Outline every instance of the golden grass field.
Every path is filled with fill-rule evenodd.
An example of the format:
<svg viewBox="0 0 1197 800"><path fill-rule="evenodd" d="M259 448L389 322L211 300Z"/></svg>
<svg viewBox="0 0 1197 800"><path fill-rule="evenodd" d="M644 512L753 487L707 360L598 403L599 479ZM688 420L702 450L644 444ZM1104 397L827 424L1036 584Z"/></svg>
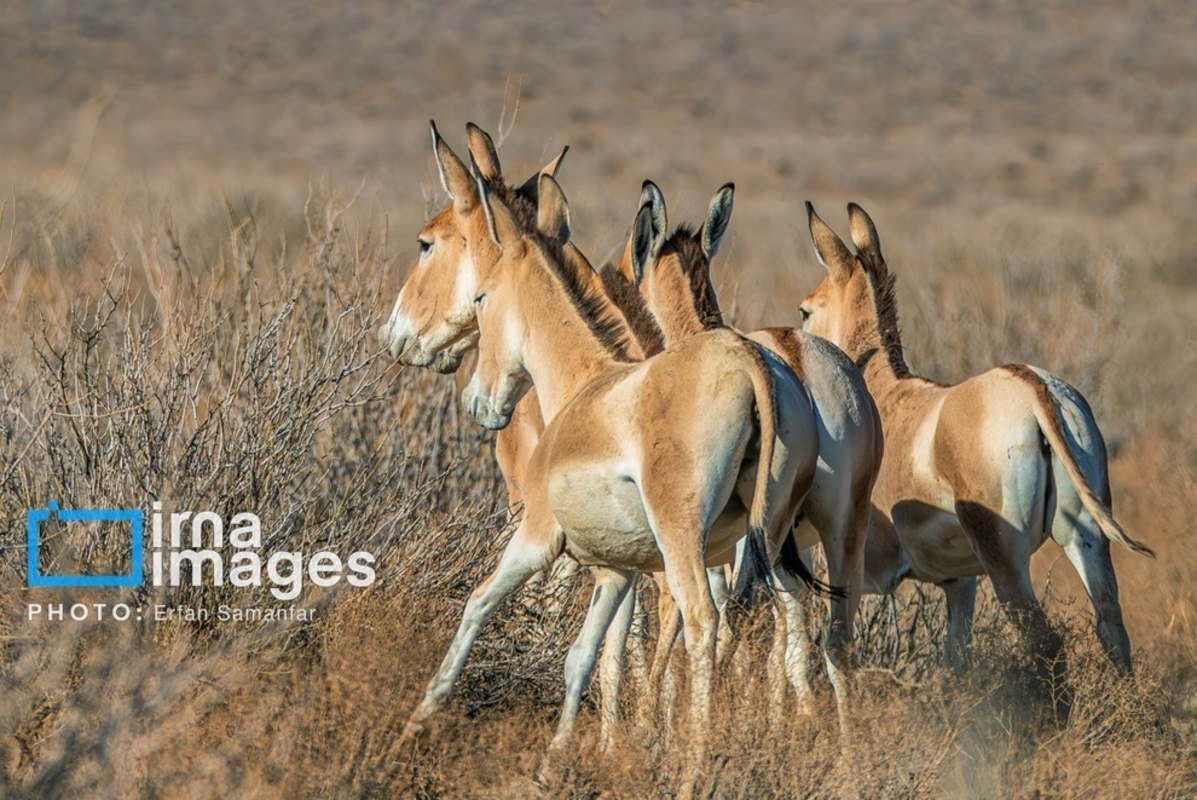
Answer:
<svg viewBox="0 0 1197 800"><path fill-rule="evenodd" d="M519 107L502 155L508 173L521 179L569 143L561 178L571 202L576 243L598 264L625 242L643 178L662 185L673 221L696 220L723 181L738 185L731 232L714 269L724 309L737 325L797 324L799 302L823 277L807 239L804 199L843 235L847 201L860 202L874 217L898 280L907 356L914 371L948 382L1001 363L1030 361L1068 379L1089 398L1110 446L1115 514L1159 553L1158 561L1114 552L1138 676L1119 682L1097 649L1090 608L1061 550L1048 542L1033 563L1052 616L1067 632L1076 705L1067 729L1027 725L1007 628L986 589L978 610L977 668L964 680L937 670L943 609L933 587L866 602L860 629L860 735L843 760L827 681L816 719L787 712L768 728L764 672L742 667L719 676L716 749L700 783L710 797L1186 797L1197 793L1197 502L1197 80L1197 7L1189 3L1002 3L674 4L646 9L619 0L574 10L552 3L212 2L174 6L108 0L87 5L21 2L0 11L0 194L0 677L0 795L22 797L525 797L556 717L564 652L578 627L590 580L575 578L563 613L546 613L535 588L502 607L478 644L451 706L431 736L402 752L397 737L457 623L463 601L510 533L490 437L459 411L454 379L396 367L375 336L415 255L415 232L443 200L426 127L432 117L460 152L469 119L494 132ZM164 505L259 513L269 548L371 550L379 556L378 581L369 588L309 589L300 600L317 612L313 623L55 623L26 619L27 602L250 603L264 600L251 589L25 590L25 513L54 499L66 508ZM637 691L628 689L625 738L609 758L598 755L596 714L584 711L577 748L551 796L654 797L672 794L686 743L631 720ZM94 546L74 555L96 566L122 557Z"/></svg>

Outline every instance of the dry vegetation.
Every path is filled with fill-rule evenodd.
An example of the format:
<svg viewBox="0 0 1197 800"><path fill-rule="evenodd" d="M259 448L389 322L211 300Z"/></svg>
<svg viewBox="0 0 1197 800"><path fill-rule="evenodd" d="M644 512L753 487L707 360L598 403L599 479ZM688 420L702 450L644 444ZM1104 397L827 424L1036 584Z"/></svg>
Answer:
<svg viewBox="0 0 1197 800"><path fill-rule="evenodd" d="M770 728L763 652L722 676L716 753L703 779L713 796L1181 796L1197 794L1197 539L1194 534L1197 246L1197 9L1179 1L1129 10L1116 3L819 5L804 9L706 4L644 10L619 1L596 10L496 9L473 1L432 4L207 3L167 9L109 0L86 10L30 1L0 13L1 82L0 177L7 193L0 228L0 791L16 796L526 796L556 713L564 651L577 627L589 580L576 578L562 613L547 614L534 588L502 607L473 655L451 710L412 753L396 749L397 734L442 653L470 587L493 563L507 531L489 437L459 412L453 380L393 366L373 336L413 255L412 236L438 194L424 121L435 116L457 146L467 118L494 127L508 74L524 74L520 118L503 154L510 172L532 170L563 142L575 146L563 172L580 245L598 261L622 242L643 177L662 182L675 220L696 217L720 182L738 182L732 244L715 269L725 306L740 324L793 322L798 302L820 277L806 240L800 201L809 198L843 232L838 206L855 199L874 215L899 280L909 361L916 370L947 381L1000 362L1031 361L1068 378L1089 397L1111 445L1115 508L1126 527L1161 552L1158 562L1115 553L1139 676L1119 682L1096 650L1091 613L1068 564L1049 543L1034 563L1053 615L1067 632L1077 706L1065 730L1031 726L1011 638L987 593L979 608L977 669L963 681L937 671L943 610L934 588L867 602L861 625L862 700L855 744L841 762L829 693L817 720L786 713ZM311 624L28 623L25 603L54 600L204 603L264 601L250 590L25 590L24 511L56 499L65 507L146 505L156 498L176 509L254 510L263 518L266 548L373 550L381 564L372 588L308 589L301 601L318 612ZM649 798L672 791L683 746L656 720L637 728L628 692L628 734L611 758L598 757L592 716L554 794ZM123 557L96 547L74 556L97 566Z"/></svg>

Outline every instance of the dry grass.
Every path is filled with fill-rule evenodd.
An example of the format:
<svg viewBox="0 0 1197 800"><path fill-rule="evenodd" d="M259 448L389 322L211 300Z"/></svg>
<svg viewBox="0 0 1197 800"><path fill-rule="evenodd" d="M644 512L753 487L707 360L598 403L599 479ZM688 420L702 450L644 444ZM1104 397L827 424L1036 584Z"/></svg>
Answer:
<svg viewBox="0 0 1197 800"><path fill-rule="evenodd" d="M674 220L696 217L723 180L738 182L733 235L715 274L725 306L740 325L793 322L800 299L821 278L806 241L800 202L809 197L841 232L840 206L856 199L875 217L899 283L909 361L915 369L948 381L1000 362L1032 361L1065 376L1089 397L1111 445L1115 508L1128 528L1161 552L1158 562L1115 553L1139 676L1121 683L1097 654L1091 613L1071 569L1050 543L1035 559L1036 576L1068 641L1076 703L1071 725L1053 731L1024 718L1028 688L990 594L980 599L977 667L964 681L938 672L943 608L934 588L868 601L861 619L861 705L855 741L842 762L827 687L818 719L786 713L770 728L763 652L747 652L721 677L715 753L702 779L713 796L1190 796L1197 791L1197 564L1194 533L1197 270L1193 8L1180 2L1132 10L1115 3L1011 7L981 2L786 8L690 6L684 14L617 3L590 10L528 5L502 13L468 1L430 6L207 3L175 14L112 0L85 13L31 2L0 14L15 46L0 49L1 96L0 177L10 190L0 221L0 557L0 719L0 793L18 796L527 796L562 693L561 668L589 583L577 577L561 613L547 614L535 588L506 603L480 641L449 711L412 753L396 749L397 734L440 657L469 590L493 563L507 531L488 436L459 412L453 380L395 368L373 338L412 256L411 238L437 193L424 125L433 116L451 133L469 118L494 126L508 73L524 74L520 119L503 153L511 173L533 170L564 142L574 146L563 174L579 243L597 262L621 242L643 177L662 182ZM24 591L24 511L56 499L65 507L145 505L155 498L176 509L253 510L262 517L267 548L371 550L381 559L375 586L305 591L315 622L260 624L26 622L25 603L67 599L180 604L263 601L250 589ZM672 792L685 747L656 722L638 726L635 689L627 692L627 734L611 758L598 757L594 716L588 714L556 795L653 797ZM76 547L63 535L50 557L110 566L124 554Z"/></svg>

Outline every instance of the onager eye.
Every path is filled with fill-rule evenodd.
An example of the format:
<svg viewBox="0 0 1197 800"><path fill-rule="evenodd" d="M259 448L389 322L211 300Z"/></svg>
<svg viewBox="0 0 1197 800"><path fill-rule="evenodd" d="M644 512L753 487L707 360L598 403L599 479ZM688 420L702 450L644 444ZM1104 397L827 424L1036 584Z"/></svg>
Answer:
<svg viewBox="0 0 1197 800"><path fill-rule="evenodd" d="M801 319L803 323L807 322L810 318L813 312L811 308L806 305L800 306Z"/></svg>
<svg viewBox="0 0 1197 800"><path fill-rule="evenodd" d="M418 239L418 243L420 250L420 254L421 258L427 257L431 252L435 243L433 242L422 238Z"/></svg>

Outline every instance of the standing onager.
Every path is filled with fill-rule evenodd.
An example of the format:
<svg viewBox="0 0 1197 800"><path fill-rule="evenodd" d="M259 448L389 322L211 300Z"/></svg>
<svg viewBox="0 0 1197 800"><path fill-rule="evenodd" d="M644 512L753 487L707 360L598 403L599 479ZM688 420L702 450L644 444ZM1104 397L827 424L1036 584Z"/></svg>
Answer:
<svg viewBox="0 0 1197 800"><path fill-rule="evenodd" d="M793 372L745 340L727 331L696 338L646 363L631 359L625 326L593 282L593 271L571 258L554 237L568 238L568 218L562 194L551 177L542 176L538 228L548 236L528 236L481 174L469 199L485 212L467 223L486 225L487 237L470 236L468 256L438 294L404 295L388 329L391 349L402 361L413 351L423 364L434 364L443 352L464 352L463 341L480 343L478 368L465 396L472 415L492 427L503 427L524 391L535 381L544 418L550 422L528 465L524 486L525 514L496 571L471 597L455 640L405 734L414 735L450 692L476 635L496 604L566 548L577 560L596 566L596 595L583 630L568 659L566 705L555 742L566 742L601 638L637 571L666 570L671 591L681 606L695 668L692 687L694 721L705 722L710 696L715 617L702 562L723 563L746 531L719 524L750 506L751 535L772 561L792 519L791 489L800 470L814 478L814 417ZM695 730L700 753L706 730L700 723ZM759 441L761 470L752 456Z"/></svg>
<svg viewBox="0 0 1197 800"><path fill-rule="evenodd" d="M846 591L833 595L824 655L839 705L842 723L848 715L849 683L843 673L850 669L854 620L861 593L863 559L868 532L872 489L881 463L883 440L878 413L859 370L843 352L826 341L789 327L773 327L746 335L783 358L808 389L818 425L819 461L814 483L799 513L801 522L794 535L799 549L805 550L821 540L828 561L829 583ZM604 285L636 329L646 354L707 330L725 327L710 277L710 266L726 232L733 208L734 186L726 183L713 197L704 225L697 232L682 224L669 236L665 199L655 183L646 181L630 241L620 265L603 269ZM780 593L787 612L785 668L804 712L813 710L809 679L811 667L802 602L790 591ZM666 654L672 638L663 633L657 655ZM788 590L799 588L791 579Z"/></svg>
<svg viewBox="0 0 1197 800"><path fill-rule="evenodd" d="M435 329L436 319L411 316L407 311L428 299L439 297L466 302L466 311L473 312L465 282L475 275L479 258L493 257L493 248L472 176L431 123L433 151L444 190L451 201L424 226L418 237L420 257L400 292L391 315L379 333L384 342L407 341L398 357L404 362L444 372L457 371L463 357L477 344L472 315L457 340L438 355L424 352L415 334L429 337L434 347L439 345L444 331ZM495 456L506 484L510 506L514 512L521 505L523 476L544 427L534 386L514 408L511 423L496 434ZM535 233L537 212L537 175L517 188L504 183L498 155L491 137L471 122L467 127L470 158L490 189L504 198L525 233ZM624 645L631 622L634 593L630 593L610 636L602 662L602 740L605 749L612 745L617 713L618 687L623 665ZM572 243L562 242L566 254L580 266L578 277L593 282L592 290L601 291L598 277ZM566 557L555 564L552 571L555 580L571 575L578 563ZM709 570L713 593L726 595L722 567ZM554 176L568 148L540 172ZM656 574L660 598L667 603L671 600L662 575ZM628 355L638 360L644 355L634 340L628 343Z"/></svg>
<svg viewBox="0 0 1197 800"><path fill-rule="evenodd" d="M890 583L909 577L944 585L948 600L949 653L961 659L970 641L975 585L972 575L988 574L1001 604L1032 644L1041 647L1040 671L1048 663L1063 677L1062 645L1035 596L1029 574L1029 557L1051 535L1078 571L1096 611L1098 635L1111 661L1124 675L1132 672L1130 645L1122 619L1109 543L1112 539L1137 552L1155 556L1148 547L1130 538L1112 516L1105 445L1089 406L1078 391L1044 370L1024 365L1005 365L950 387L913 375L906 366L900 339L894 280L881 253L878 234L869 216L855 203L848 206L851 235L857 251L854 255L807 203L811 238L828 275L802 305L804 329L835 342L860 365L881 414L885 436L885 454L875 491L875 532L891 544Z"/></svg>

